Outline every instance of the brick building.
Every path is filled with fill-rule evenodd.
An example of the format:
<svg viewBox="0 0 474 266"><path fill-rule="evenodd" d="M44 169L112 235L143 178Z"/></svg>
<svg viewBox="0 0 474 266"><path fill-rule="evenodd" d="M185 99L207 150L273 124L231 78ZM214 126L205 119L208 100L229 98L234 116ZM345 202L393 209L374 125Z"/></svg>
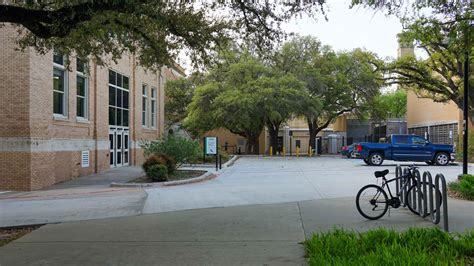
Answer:
<svg viewBox="0 0 474 266"><path fill-rule="evenodd" d="M115 167L131 165L140 165L144 159L139 144L140 140L158 138L164 131L164 83L168 80L184 75L181 67L168 68L164 67L155 72L147 71L138 65L134 55L124 55L118 62L103 66L96 65L92 60L73 58L66 58L52 52L42 55L36 54L34 50L18 51L14 42L17 33L12 27L6 26L0 29L0 90L2 94L0 100L0 190L36 190L63 181ZM66 69L66 60L69 60L70 67Z"/></svg>

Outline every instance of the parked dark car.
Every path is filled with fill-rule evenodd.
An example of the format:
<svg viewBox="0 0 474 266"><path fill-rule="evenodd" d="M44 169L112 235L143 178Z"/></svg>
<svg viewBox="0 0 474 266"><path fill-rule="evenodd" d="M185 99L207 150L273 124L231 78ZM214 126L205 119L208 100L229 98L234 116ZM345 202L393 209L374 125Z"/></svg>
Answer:
<svg viewBox="0 0 474 266"><path fill-rule="evenodd" d="M344 146L342 147L341 151L341 155L346 156L348 158L354 157L353 156L353 152L354 144L350 144L352 145Z"/></svg>
<svg viewBox="0 0 474 266"><path fill-rule="evenodd" d="M385 159L397 161L404 161L425 162L430 165L446 165L455 159L454 149L453 145L438 144L434 144L419 136L413 135L392 135L387 139L387 143L358 143L354 150L354 155L362 158L366 164L378 166L382 164Z"/></svg>

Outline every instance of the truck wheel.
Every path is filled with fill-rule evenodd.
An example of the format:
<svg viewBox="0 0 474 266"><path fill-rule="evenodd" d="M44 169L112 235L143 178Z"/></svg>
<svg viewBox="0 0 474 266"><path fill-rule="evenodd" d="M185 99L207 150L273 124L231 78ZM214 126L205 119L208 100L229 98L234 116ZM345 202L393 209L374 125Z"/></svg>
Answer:
<svg viewBox="0 0 474 266"><path fill-rule="evenodd" d="M382 154L377 152L370 154L368 161L369 160L370 165L376 166L380 166L383 162L384 159Z"/></svg>
<svg viewBox="0 0 474 266"><path fill-rule="evenodd" d="M441 166L445 166L449 164L450 160L450 159L449 155L443 152L439 152L441 153L437 153L435 157L435 161L436 165Z"/></svg>

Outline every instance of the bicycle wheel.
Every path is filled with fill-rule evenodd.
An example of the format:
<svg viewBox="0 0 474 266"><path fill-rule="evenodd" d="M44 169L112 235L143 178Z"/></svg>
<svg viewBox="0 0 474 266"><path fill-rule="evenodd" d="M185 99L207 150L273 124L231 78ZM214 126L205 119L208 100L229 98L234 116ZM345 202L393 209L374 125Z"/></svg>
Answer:
<svg viewBox="0 0 474 266"><path fill-rule="evenodd" d="M360 189L357 195L356 199L356 203L357 209L362 216L366 218L371 220L375 220L380 218L385 215L388 209L388 198L386 192L380 187L376 185L370 184L372 185L367 185Z"/></svg>
<svg viewBox="0 0 474 266"><path fill-rule="evenodd" d="M408 189L406 199L407 206L412 213L419 215L422 205L421 206L418 205L418 187L417 185L413 185ZM420 192L421 200L421 204L422 204L424 199L423 188L424 183L423 182L420 184L421 194ZM441 192L438 189L437 193L440 200L440 205L437 207L440 207L443 200ZM429 200L428 202L427 208L427 212L426 216L430 214L429 208L430 204ZM429 188L427 188L427 193L429 193ZM433 202L433 206L435 206L435 202ZM435 213L436 211L436 206L434 211ZM434 198L437 195L433 195ZM435 198L432 200L435 201Z"/></svg>

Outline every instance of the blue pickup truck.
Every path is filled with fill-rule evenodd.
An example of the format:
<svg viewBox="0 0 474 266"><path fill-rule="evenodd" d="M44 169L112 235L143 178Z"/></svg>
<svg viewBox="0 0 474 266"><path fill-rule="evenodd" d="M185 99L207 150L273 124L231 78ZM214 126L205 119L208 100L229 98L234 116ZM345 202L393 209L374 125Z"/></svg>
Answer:
<svg viewBox="0 0 474 266"><path fill-rule="evenodd" d="M455 157L453 145L437 144L433 144L420 136L412 135L392 135L387 139L387 143L360 143L355 146L353 156L357 158L362 158L366 164L377 166L381 165L385 159L399 161L404 161L425 162L430 165L448 165Z"/></svg>

